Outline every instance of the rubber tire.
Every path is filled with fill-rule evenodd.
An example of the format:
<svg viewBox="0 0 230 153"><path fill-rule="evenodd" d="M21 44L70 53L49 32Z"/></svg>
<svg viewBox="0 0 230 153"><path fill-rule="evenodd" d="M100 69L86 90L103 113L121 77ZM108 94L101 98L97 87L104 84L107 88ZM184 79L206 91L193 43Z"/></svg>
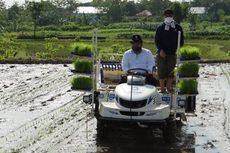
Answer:
<svg viewBox="0 0 230 153"><path fill-rule="evenodd" d="M106 136L108 132L108 128L106 124L103 120L99 120L98 118L97 123L97 137L98 139L102 139L106 137L104 136Z"/></svg>
<svg viewBox="0 0 230 153"><path fill-rule="evenodd" d="M167 142L174 142L174 141L176 137L175 138L176 126L177 128L176 124L176 120L175 120L170 119L166 120L166 125L167 126L163 127L162 131L164 140Z"/></svg>

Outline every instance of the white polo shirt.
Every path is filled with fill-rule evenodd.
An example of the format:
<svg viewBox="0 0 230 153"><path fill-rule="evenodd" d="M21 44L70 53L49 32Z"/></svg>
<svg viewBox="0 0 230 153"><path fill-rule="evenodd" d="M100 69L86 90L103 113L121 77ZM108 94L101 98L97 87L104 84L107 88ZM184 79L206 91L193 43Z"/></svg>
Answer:
<svg viewBox="0 0 230 153"><path fill-rule="evenodd" d="M131 49L125 52L123 56L122 63L122 67L123 71L128 71L130 69L136 68L140 68L148 70L149 72L153 72L152 71L153 66L155 66L155 60L151 51L147 49L143 48L142 47L142 51L138 54L135 54L133 50Z"/></svg>

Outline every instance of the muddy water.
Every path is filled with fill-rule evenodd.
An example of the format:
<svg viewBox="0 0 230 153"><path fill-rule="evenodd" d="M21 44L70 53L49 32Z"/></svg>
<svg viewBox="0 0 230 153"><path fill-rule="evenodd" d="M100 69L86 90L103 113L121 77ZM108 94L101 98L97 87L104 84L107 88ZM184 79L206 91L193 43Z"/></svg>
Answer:
<svg viewBox="0 0 230 153"><path fill-rule="evenodd" d="M230 105L230 83L227 78L229 78L225 75L230 73L230 64L202 64L200 71L200 77L198 80L199 84L198 86L199 94L197 97L197 102L196 117L188 117L188 121L187 125L188 131L193 132L196 136L196 142L195 144L197 153L229 153L230 151L229 128L229 121L230 113L229 115Z"/></svg>
<svg viewBox="0 0 230 153"><path fill-rule="evenodd" d="M101 135L97 134L96 123L96 119L91 119L82 126L71 136L57 146L48 152L64 152L95 153L150 153L154 152L159 153L195 153L195 135L186 133L186 126L178 126L178 128L175 132L175 137L169 142L164 140L162 136L162 131L158 129L141 128L137 126L123 127L115 127L111 128L107 131L106 135L102 137Z"/></svg>
<svg viewBox="0 0 230 153"><path fill-rule="evenodd" d="M127 128L122 128L112 127L104 138L97 134L96 123L96 119L91 116L87 116L90 112L90 107L82 103L78 97L85 93L78 91L72 91L69 82L73 75L70 70L72 66L56 65L0 65L1 78L0 87L0 151L5 150L5 152L56 152L99 153L159 153L230 153L229 130L229 112L230 108L229 85L230 81L228 75L230 72L229 64L216 64L214 65L202 65L201 68L199 82L199 94L197 97L197 106L196 115L188 115L188 122L183 125L178 127L172 140L168 142L163 139L161 130L144 128L134 126Z"/></svg>
<svg viewBox="0 0 230 153"><path fill-rule="evenodd" d="M136 128L136 129L131 127L131 128L124 130L126 129L112 129L110 133L105 138L101 140L97 140L98 152L112 152L117 153L115 152L124 153L139 153L143 152L148 153L152 152L159 153L172 153L170 152L177 153L195 153L195 147L194 149L195 139L193 134L187 134L181 129L177 129L179 130L175 131L176 135L175 140L174 140L170 142L166 142L163 138L161 130L154 129L156 130L144 129Z"/></svg>

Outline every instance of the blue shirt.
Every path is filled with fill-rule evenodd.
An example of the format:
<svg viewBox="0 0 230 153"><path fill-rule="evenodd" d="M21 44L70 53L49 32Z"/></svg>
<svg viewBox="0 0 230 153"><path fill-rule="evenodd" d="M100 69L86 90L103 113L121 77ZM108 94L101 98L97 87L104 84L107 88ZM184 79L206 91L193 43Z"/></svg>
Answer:
<svg viewBox="0 0 230 153"><path fill-rule="evenodd" d="M131 49L125 52L123 56L122 63L122 67L123 71L128 71L130 69L136 68L140 68L148 70L150 72L152 72L152 70L155 65L155 60L151 51L147 49L143 48L142 47L142 51L138 54L134 53L135 52Z"/></svg>

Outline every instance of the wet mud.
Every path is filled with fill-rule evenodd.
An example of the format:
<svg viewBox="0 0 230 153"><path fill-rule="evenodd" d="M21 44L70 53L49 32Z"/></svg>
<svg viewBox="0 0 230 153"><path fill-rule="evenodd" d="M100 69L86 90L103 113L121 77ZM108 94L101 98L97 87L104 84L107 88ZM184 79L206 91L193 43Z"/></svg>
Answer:
<svg viewBox="0 0 230 153"><path fill-rule="evenodd" d="M107 131L105 135L100 135L97 131L97 121L91 113L91 106L87 105L82 102L82 95L86 94L85 92L72 90L69 81L74 75L71 71L71 65L0 65L0 75L1 79L0 84L0 152L51 152L55 153L59 152L94 153L191 153L230 153L229 130L229 110L230 106L229 89L230 80L229 76L230 72L229 64L201 64L199 83L199 94L197 97L197 108L195 114L188 114L187 118L187 122L178 125L173 135L169 135L169 139L164 139L161 129L144 128L139 126L121 127L112 127Z"/></svg>

